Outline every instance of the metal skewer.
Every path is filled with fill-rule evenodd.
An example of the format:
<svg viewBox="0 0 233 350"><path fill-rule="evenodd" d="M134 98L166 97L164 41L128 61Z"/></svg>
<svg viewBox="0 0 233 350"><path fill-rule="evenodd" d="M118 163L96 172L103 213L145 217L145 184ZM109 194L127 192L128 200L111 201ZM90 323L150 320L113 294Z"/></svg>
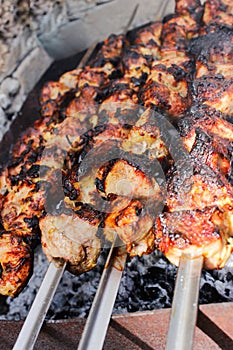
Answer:
<svg viewBox="0 0 233 350"><path fill-rule="evenodd" d="M52 262L49 266L42 283L36 296L29 313L25 321L15 344L12 350L28 350L33 349L36 340L45 317L63 273L66 265L65 263L61 268L57 268Z"/></svg>
<svg viewBox="0 0 233 350"><path fill-rule="evenodd" d="M119 253L120 249L114 248L114 243L113 243L110 250L101 278L91 309L89 313L83 333L77 350L101 350L103 346L106 334L117 294L119 287L122 275L126 261L127 254L125 251L120 253L120 257L117 256L117 253ZM121 268L119 269L115 267L116 263L119 265L119 260L120 258Z"/></svg>
<svg viewBox="0 0 233 350"><path fill-rule="evenodd" d="M192 348L194 333L196 323L200 280L201 271L203 266L203 256L191 257L183 254L181 257L177 276L172 305L168 335L167 337L166 350L191 350Z"/></svg>

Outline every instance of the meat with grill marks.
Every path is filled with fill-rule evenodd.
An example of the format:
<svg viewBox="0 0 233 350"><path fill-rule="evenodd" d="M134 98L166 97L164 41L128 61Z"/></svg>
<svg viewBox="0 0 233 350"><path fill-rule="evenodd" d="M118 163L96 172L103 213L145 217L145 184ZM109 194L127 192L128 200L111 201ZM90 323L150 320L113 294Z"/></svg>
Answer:
<svg viewBox="0 0 233 350"><path fill-rule="evenodd" d="M162 28L160 40L161 40L160 55L159 59L153 61L150 73L145 84L140 92L140 100L145 106L162 110L174 118L182 117L191 105L192 101L189 82L193 73L193 61L191 57L186 54L186 47L190 39L197 34L200 27L201 19L199 13L202 8L199 1L193 1L190 3L176 2L176 14L166 20Z"/></svg>
<svg viewBox="0 0 233 350"><path fill-rule="evenodd" d="M182 253L187 253L194 257L200 255L204 255L204 264L206 268L220 268L224 266L232 251L233 219L233 187L229 181L230 166L230 162L232 154L232 147L228 144L218 142L217 145L213 142L207 142L211 140L208 135L199 130L196 130L196 137L190 152L190 161L193 168L193 175L186 178L184 173L181 177L178 169L171 169L170 177L168 185L168 195L166 203L166 211L157 219L154 229L156 243L158 247L172 263L179 264L179 259Z"/></svg>
<svg viewBox="0 0 233 350"><path fill-rule="evenodd" d="M230 28L221 28L223 15L219 1L206 1L203 20L208 24L201 31L202 35L193 39L188 50L195 58L196 66L192 89L192 107L186 117L179 122L178 127L184 146L189 153L192 175L185 176L184 171L181 177L180 169L174 168L170 170L168 180L168 193L165 212L157 218L154 229L156 244L170 261L178 265L181 254L186 253L194 257L200 255L204 255L204 264L206 268L220 268L224 266L232 252L233 220L233 189L231 178L232 145L233 129L230 120L232 112L231 90L232 78L231 72L232 68L232 23ZM210 12L214 22L209 18ZM229 2L226 7L229 11Z"/></svg>
<svg viewBox="0 0 233 350"><path fill-rule="evenodd" d="M135 32L134 33L134 37L131 44L145 57L146 57L149 64L150 64L155 60L159 59L160 57L160 52L161 40L160 40L162 28L162 22L157 21L159 22L153 22L149 25L147 25L140 29Z"/></svg>
<svg viewBox="0 0 233 350"><path fill-rule="evenodd" d="M232 8L232 4L231 0L209 0L205 2L204 6L204 10L203 21L205 25L203 29L209 28L207 29L213 31L220 25L232 27L233 19Z"/></svg>
<svg viewBox="0 0 233 350"><path fill-rule="evenodd" d="M82 151L75 154L75 150L70 152L67 160L68 168L65 172L64 181L65 203L74 210L83 202L89 207L94 207L102 218L99 231L107 241L113 241L116 233L126 245L128 253L132 256L151 252L154 246L153 235L149 233L153 223L153 214L155 203L160 203L163 195L159 185L151 172L151 166L146 165L148 157L147 151L151 148L151 165L154 159L162 159L167 156L168 152L161 138L158 127L147 124L149 112L141 115L141 135L139 139L140 127L139 121L137 129L132 132L133 127L111 124L113 111L111 109L111 116L110 121L102 131L90 138ZM160 152L152 152L157 144L161 145ZM83 158L82 162L76 161L81 158L87 153L87 159ZM145 159L136 157L145 153ZM144 147L146 142L149 147Z"/></svg>
<svg viewBox="0 0 233 350"><path fill-rule="evenodd" d="M170 262L178 266L181 255L186 254L192 258L194 258L202 255L204 258L204 267L208 269L216 269L224 267L232 251L232 218L215 207L208 207L202 210L191 210L168 212L161 214L157 219L154 228L156 246L163 252Z"/></svg>
<svg viewBox="0 0 233 350"><path fill-rule="evenodd" d="M222 268L232 252L233 215L233 191L231 181L231 167L233 132L232 119L232 5L228 0L214 1L207 0L204 6L197 0L176 0L175 14L167 17L162 21L151 23L127 35L112 35L98 47L94 56L84 68L76 68L62 75L58 81L45 83L40 98L42 117L24 132L12 149L10 161L0 175L0 201L2 233L1 238L2 249L0 289L1 294L16 295L28 281L32 268L31 255L34 247L41 240L44 251L49 260L59 264L66 260L68 270L77 275L93 268L97 263L101 249L118 235L130 256L148 254L158 247L171 262L178 265L182 252L194 255L203 254L206 268ZM166 119L172 127L167 132L178 132L183 149L189 162L187 173L171 151L177 145L166 145L166 128L160 129L159 123ZM12 255L13 264L9 266L8 253ZM167 182L167 194L164 187Z"/></svg>
<svg viewBox="0 0 233 350"><path fill-rule="evenodd" d="M32 273L32 250L29 244L27 244L23 241L21 237L17 236L14 231L6 231L8 232L2 230L0 234L0 254L1 258L0 279L0 294L13 297L19 294L24 287L27 283Z"/></svg>

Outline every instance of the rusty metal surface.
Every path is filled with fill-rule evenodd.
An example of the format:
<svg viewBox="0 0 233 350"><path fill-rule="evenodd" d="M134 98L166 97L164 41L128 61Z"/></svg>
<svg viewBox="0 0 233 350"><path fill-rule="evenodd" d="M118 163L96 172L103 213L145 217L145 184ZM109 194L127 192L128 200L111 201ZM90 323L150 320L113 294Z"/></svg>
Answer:
<svg viewBox="0 0 233 350"><path fill-rule="evenodd" d="M104 350L116 350L120 349L129 350L154 350L152 349L161 350L165 349L166 337L170 313L170 309L155 310L155 311L121 315L116 315L112 317L104 345ZM194 345L193 350L217 350L221 349L225 350L229 350L233 349L233 303L222 303L218 304L200 305L197 326L195 330ZM50 321L44 324L35 346L35 350L76 350L85 324L85 319L70 319L72 320ZM0 331L0 350L10 350L13 346L23 322L9 321L2 321Z"/></svg>

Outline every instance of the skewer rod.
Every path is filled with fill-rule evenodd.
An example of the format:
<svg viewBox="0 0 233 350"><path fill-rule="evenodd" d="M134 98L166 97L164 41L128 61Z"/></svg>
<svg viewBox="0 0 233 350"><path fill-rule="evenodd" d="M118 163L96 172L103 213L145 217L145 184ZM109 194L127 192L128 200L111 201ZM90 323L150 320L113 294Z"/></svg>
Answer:
<svg viewBox="0 0 233 350"><path fill-rule="evenodd" d="M200 277L203 264L203 256L193 258L183 255L181 258L177 276L171 312L169 328L167 339L166 350L188 350L192 348L194 333L196 323L199 291Z"/></svg>
<svg viewBox="0 0 233 350"><path fill-rule="evenodd" d="M57 288L66 266L65 262L61 268L57 268L54 264L50 263L49 267L33 303L15 344L13 350L29 350L33 349L34 344L36 340L42 325L47 312Z"/></svg>
<svg viewBox="0 0 233 350"><path fill-rule="evenodd" d="M101 350L103 346L106 334L117 294L119 287L124 267L126 260L127 254L125 253L120 257L122 266L121 270L116 269L114 266L115 256L114 251L112 248L109 253L108 257L94 300L88 317L86 323L78 348L78 350Z"/></svg>

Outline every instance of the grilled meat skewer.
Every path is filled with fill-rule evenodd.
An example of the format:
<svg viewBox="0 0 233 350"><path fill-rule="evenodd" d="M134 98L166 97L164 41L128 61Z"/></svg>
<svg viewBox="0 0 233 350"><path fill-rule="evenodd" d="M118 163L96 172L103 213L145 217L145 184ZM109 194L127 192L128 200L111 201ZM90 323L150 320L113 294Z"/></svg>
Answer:
<svg viewBox="0 0 233 350"><path fill-rule="evenodd" d="M204 256L204 267L209 268L220 268L224 266L232 251L233 219L232 205L233 193L233 187L230 182L231 168L233 128L226 118L231 114L231 78L232 29L226 28L220 29L218 25L222 23L220 17L218 22L216 13L215 32L205 26L206 31L202 30L203 35L193 39L190 46L189 51L195 58L196 68L191 90L192 108L188 114L178 125L180 134L183 139L183 143L190 156L190 161L193 167L193 175L186 178L181 178L177 169L171 169L168 184L168 195L166 203L166 211L157 220L154 230L157 244L169 260L177 265L182 254L187 253L193 256L200 254ZM206 1L204 19L209 11L210 2Z"/></svg>
<svg viewBox="0 0 233 350"><path fill-rule="evenodd" d="M140 95L141 101L145 107L159 108L166 112L173 117L179 117L183 116L190 106L192 101L189 85L192 74L192 59L186 55L186 46L188 46L188 41L194 36L198 34L200 28L202 7L199 0L187 2L176 1L176 14L166 21L163 25L160 39L161 43L159 60L154 60L152 65L151 72L147 79L145 86L141 90Z"/></svg>

